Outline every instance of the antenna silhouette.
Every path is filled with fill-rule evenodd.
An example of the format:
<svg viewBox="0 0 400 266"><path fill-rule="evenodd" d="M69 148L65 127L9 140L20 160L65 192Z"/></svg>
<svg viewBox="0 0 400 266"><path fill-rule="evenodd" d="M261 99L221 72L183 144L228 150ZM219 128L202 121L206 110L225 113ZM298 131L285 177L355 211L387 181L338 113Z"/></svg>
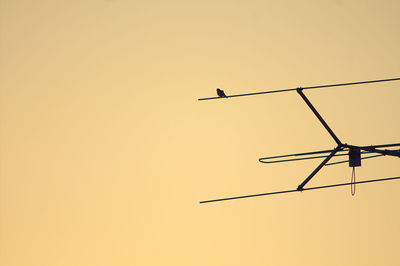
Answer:
<svg viewBox="0 0 400 266"><path fill-rule="evenodd" d="M360 146L350 145L342 142L336 135L312 104L303 92L303 90L312 89L318 89L332 87L358 85L394 81L400 80L400 78L394 78L390 79L386 79L333 84L278 90L242 94L230 95L224 95L224 98L229 98L265 94L296 91L314 114L336 143L337 145L334 149L284 155L260 158L259 161L262 163L278 163L305 160L323 158L325 158L297 188L298 189L240 196L201 201L199 203L208 203L212 202L246 198L302 191L327 188L350 185L352 186L352 196L355 192L355 184L368 183L400 179L400 177L393 177L361 181L355 182L355 167L361 167L361 160L382 156L389 156L400 157L400 150L389 150L380 148L395 147L399 147L400 143L384 144L380 145ZM305 188L306 184L325 166L345 163L349 162L349 167L353 167L352 182L322 186ZM328 162L335 156L347 156L349 160L345 160L331 163ZM199 98L198 101L221 99L220 94L219 97ZM363 154L372 154L374 155L362 157Z"/></svg>

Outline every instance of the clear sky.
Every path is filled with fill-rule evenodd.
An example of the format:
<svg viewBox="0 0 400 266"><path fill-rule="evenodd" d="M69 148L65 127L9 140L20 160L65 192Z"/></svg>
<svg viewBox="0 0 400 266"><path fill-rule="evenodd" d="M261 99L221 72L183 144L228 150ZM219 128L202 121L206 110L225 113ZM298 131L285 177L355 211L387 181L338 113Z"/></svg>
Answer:
<svg viewBox="0 0 400 266"><path fill-rule="evenodd" d="M266 265L399 265L398 251L400 235L400 181L359 185L353 198L348 187L201 205L200 200L296 188L319 161L274 165L259 164L258 157L334 148L334 142L295 92L198 102L196 98L216 96L217 86L231 94L325 84L400 77L400 2L395 0L233 1L143 1L109 0L54 1L0 0L0 265L5 266L93 266L213 265L217 266ZM399 114L400 82L304 91L342 141L357 145L383 144L399 142ZM362 167L356 169L356 180L400 176L399 158L383 157L364 161ZM346 165L325 167L309 184L313 186L350 181L351 169Z"/></svg>

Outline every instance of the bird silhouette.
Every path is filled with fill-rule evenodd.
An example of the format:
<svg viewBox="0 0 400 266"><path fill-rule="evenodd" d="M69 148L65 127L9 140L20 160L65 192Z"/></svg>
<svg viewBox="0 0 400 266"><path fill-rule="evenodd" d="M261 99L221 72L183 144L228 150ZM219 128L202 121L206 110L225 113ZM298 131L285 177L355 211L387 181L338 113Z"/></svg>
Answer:
<svg viewBox="0 0 400 266"><path fill-rule="evenodd" d="M217 94L219 97L223 97L227 98L227 97L224 92L224 91L218 88L217 89Z"/></svg>

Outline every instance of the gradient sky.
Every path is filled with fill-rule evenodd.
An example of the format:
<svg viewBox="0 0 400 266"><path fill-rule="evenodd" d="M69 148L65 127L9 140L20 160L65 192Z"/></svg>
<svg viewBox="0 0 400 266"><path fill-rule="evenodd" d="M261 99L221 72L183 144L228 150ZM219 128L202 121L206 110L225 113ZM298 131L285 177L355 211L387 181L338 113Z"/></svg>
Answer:
<svg viewBox="0 0 400 266"><path fill-rule="evenodd" d="M400 238L400 181L359 185L353 198L348 187L201 205L200 200L296 188L319 162L315 161L288 164L266 165L258 162L259 157L334 148L335 143L295 92L198 102L197 98L215 96L217 86L230 94L346 82L400 77L400 2L395 0L223 1L138 1L116 0L46 1L0 0L0 265L11 266L191 265L239 266L244 265L399 265L398 250ZM357 145L383 144L399 142L399 115L400 81L378 84L304 91L342 141ZM362 167L356 169L357 180L400 176L399 158L383 157L364 161ZM308 185L322 185L350 181L351 169L345 165L325 167Z"/></svg>

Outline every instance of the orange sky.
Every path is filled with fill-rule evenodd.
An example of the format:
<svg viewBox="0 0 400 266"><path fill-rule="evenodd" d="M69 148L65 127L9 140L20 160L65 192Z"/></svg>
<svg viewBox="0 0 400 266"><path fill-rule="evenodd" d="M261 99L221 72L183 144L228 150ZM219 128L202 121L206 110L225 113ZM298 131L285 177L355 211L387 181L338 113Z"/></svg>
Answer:
<svg viewBox="0 0 400 266"><path fill-rule="evenodd" d="M400 235L398 210L400 181L392 181L358 186L353 198L348 187L201 205L197 203L201 200L295 188L317 165L318 161L271 165L258 163L259 157L334 148L335 143L295 92L198 102L197 98L215 96L217 86L230 94L346 82L400 77L399 1L348 1L344 0L282 1L134 1L115 0L48 1L0 0L0 264L5 266L178 265L364 265L398 265L397 251ZM359 145L398 143L400 82L386 83L308 91L304 92L343 142ZM357 180L399 176L399 159L383 157L364 161L362 167L356 169ZM345 165L326 167L310 182L310 186L346 182L350 181L351 169Z"/></svg>

